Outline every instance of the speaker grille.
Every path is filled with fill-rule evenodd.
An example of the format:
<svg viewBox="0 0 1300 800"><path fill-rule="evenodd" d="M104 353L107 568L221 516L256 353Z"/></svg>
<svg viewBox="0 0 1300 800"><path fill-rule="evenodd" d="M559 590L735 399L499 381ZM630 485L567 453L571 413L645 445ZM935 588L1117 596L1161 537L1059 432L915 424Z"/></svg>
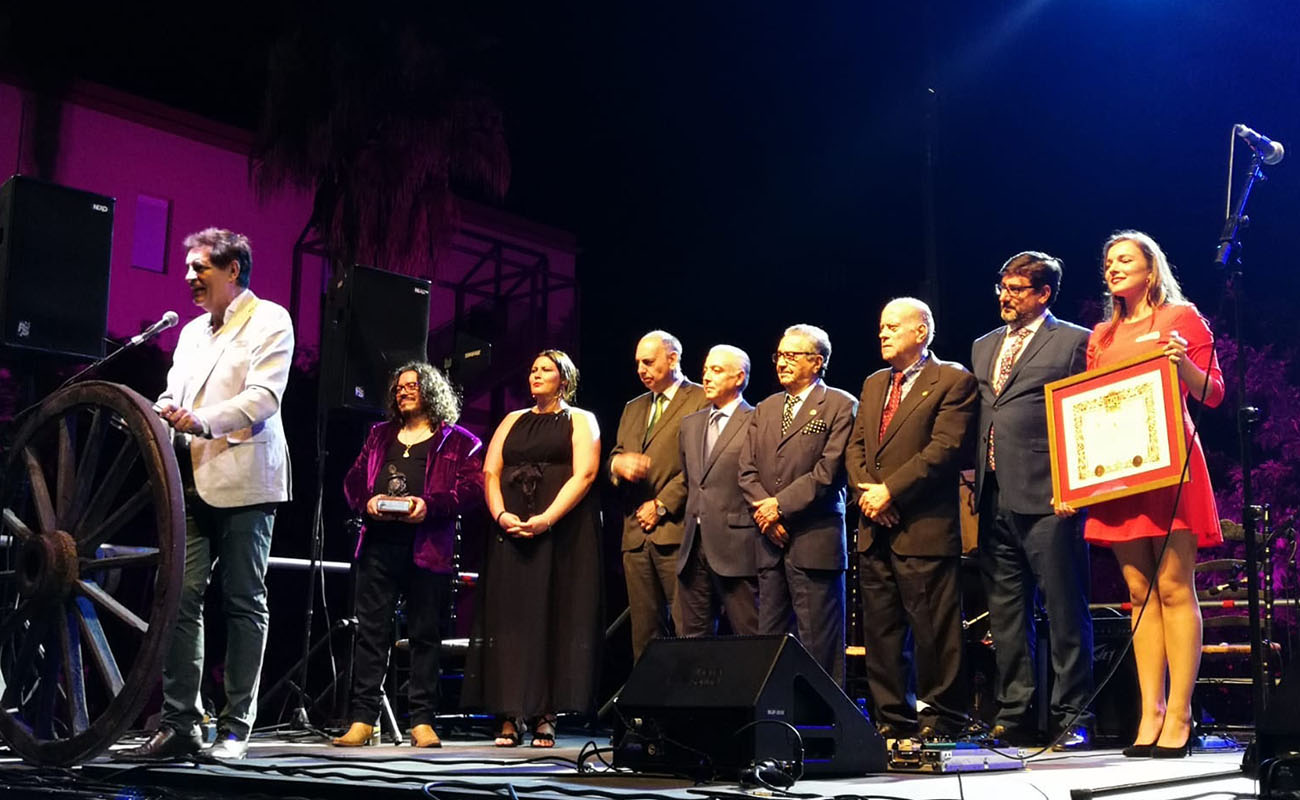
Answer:
<svg viewBox="0 0 1300 800"><path fill-rule="evenodd" d="M0 341L5 347L91 359L103 357L106 328L115 199L15 175L0 188Z"/></svg>

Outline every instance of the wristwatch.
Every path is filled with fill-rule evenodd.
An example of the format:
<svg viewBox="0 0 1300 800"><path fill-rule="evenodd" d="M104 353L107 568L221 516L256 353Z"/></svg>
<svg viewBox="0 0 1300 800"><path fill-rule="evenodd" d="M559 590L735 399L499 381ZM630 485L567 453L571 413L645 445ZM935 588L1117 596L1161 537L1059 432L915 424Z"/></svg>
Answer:
<svg viewBox="0 0 1300 800"><path fill-rule="evenodd" d="M668 510L666 506L657 500L655 502L656 509L656 513L659 518L663 518L668 514Z"/></svg>

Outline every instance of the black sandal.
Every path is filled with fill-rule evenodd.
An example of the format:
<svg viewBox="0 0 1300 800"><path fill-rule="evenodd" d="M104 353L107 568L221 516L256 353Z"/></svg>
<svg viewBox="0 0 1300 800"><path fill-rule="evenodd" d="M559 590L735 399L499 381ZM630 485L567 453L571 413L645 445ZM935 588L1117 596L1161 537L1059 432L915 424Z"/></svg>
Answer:
<svg viewBox="0 0 1300 800"><path fill-rule="evenodd" d="M519 746L521 742L520 727L520 722L510 718L506 718L501 722L501 727L494 740L494 746L506 748L510 748ZM511 729L506 729L508 724Z"/></svg>
<svg viewBox="0 0 1300 800"><path fill-rule="evenodd" d="M537 717L532 727L533 733L530 746L534 748L552 748L555 744L555 731L557 719L554 714L548 714Z"/></svg>

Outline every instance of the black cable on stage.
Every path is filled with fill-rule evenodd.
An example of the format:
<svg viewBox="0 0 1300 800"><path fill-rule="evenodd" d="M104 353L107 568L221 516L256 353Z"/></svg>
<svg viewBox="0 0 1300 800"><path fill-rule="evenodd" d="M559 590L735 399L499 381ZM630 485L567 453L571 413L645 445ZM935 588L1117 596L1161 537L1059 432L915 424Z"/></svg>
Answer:
<svg viewBox="0 0 1300 800"><path fill-rule="evenodd" d="M530 795L540 793L554 793L572 797L586 798L595 797L607 800L675 800L668 795L662 793L626 791L613 792L587 787L574 789L554 785L518 786L511 782L495 784L463 781L428 781L422 786L422 790L427 797L438 797L434 792L440 788L463 790L475 790L487 793L497 793L508 790L512 797L519 795Z"/></svg>

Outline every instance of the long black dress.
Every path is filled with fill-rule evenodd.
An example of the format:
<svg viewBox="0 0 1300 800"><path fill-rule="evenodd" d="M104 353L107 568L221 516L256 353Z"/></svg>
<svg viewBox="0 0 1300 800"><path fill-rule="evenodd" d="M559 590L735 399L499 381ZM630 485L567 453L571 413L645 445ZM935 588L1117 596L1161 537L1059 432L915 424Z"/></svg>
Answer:
<svg viewBox="0 0 1300 800"><path fill-rule="evenodd" d="M545 532L533 538L512 538L496 525L488 542L478 588L478 608L467 658L462 705L512 717L531 718L547 712L591 712L601 652L603 599L599 503L590 491L577 506ZM503 443L501 488L505 509L524 520L545 510L572 473L571 419L568 410L553 414L524 413L518 417Z"/></svg>

